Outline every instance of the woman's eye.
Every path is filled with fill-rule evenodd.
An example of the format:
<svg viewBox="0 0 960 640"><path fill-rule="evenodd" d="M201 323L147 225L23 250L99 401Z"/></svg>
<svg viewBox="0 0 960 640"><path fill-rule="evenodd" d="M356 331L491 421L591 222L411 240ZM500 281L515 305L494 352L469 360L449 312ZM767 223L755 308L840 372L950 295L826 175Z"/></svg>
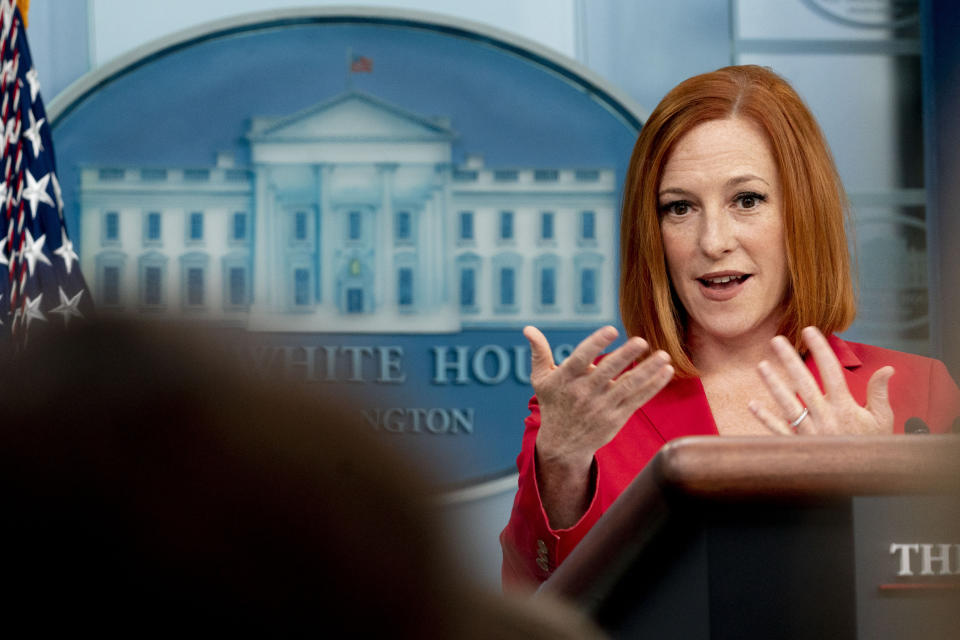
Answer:
<svg viewBox="0 0 960 640"><path fill-rule="evenodd" d="M741 193L736 196L736 200L741 209L753 209L766 200L766 196L756 193Z"/></svg>
<svg viewBox="0 0 960 640"><path fill-rule="evenodd" d="M683 216L689 213L691 206L689 202L685 201L675 201L660 206L661 214L668 214L676 216Z"/></svg>

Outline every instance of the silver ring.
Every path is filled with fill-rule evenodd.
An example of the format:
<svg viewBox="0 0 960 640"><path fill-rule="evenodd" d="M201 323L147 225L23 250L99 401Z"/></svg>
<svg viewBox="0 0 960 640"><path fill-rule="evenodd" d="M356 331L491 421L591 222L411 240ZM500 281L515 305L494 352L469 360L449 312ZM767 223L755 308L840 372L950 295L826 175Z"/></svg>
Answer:
<svg viewBox="0 0 960 640"><path fill-rule="evenodd" d="M809 412L807 407L804 407L802 411L799 416L788 425L792 429L794 429L808 416Z"/></svg>

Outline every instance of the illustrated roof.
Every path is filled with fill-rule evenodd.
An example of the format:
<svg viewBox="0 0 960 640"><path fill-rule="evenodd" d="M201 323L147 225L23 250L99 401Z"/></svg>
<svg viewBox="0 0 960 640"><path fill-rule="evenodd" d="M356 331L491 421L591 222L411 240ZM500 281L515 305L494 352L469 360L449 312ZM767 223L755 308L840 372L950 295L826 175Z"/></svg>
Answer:
<svg viewBox="0 0 960 640"><path fill-rule="evenodd" d="M255 142L278 141L301 141L315 139L343 139L374 138L382 140L424 140L449 141L456 137L456 133L443 118L432 118L416 114L371 95L356 90L346 92L290 115L278 118L262 117L253 118L247 134L248 139Z"/></svg>

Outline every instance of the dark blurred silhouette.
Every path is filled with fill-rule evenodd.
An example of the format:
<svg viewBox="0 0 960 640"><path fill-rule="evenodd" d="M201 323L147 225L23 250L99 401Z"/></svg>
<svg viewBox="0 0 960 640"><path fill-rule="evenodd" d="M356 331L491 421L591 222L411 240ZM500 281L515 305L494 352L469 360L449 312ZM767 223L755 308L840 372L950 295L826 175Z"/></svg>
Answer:
<svg viewBox="0 0 960 640"><path fill-rule="evenodd" d="M589 637L595 631L576 614L555 603L509 603L464 583L451 562L428 482L406 461L384 447L341 399L337 404L297 388L248 379L222 357L229 351L218 336L194 329L103 323L36 341L20 356L4 358L0 381L0 530L7 630L20 623L36 633L59 629L142 634L202 631L296 635L437 638Z"/></svg>

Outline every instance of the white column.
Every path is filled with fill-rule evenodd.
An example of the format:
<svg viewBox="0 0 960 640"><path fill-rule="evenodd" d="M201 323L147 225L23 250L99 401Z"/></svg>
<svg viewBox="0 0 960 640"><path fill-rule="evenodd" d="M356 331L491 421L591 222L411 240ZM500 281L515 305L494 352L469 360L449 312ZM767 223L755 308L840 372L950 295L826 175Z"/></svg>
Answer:
<svg viewBox="0 0 960 640"><path fill-rule="evenodd" d="M322 278L322 286L323 306L331 312L336 311L338 303L336 284L336 277L338 266L338 256L337 247L343 245L343 224L335 217L332 202L332 192L334 165L323 165L318 167L319 173L319 222L322 227L321 244L318 248L319 254L318 264L320 269L319 277Z"/></svg>
<svg viewBox="0 0 960 640"><path fill-rule="evenodd" d="M284 271L284 252L279 244L283 236L280 227L282 223L281 210L277 202L277 187L269 181L266 188L267 196L267 204L264 217L265 219L266 235L264 243L267 249L268 268L265 280L270 291L269 305L272 312L281 314L285 309L285 305L292 286L287 275Z"/></svg>
<svg viewBox="0 0 960 640"><path fill-rule="evenodd" d="M323 218L328 210L323 204L326 189L324 182L324 166L318 164L313 166L314 190L314 204L316 209L314 217L314 239L315 303L319 306L326 300L330 300L331 292L325 286L324 280L328 268L324 263L328 258L323 246L326 231L323 224Z"/></svg>
<svg viewBox="0 0 960 640"><path fill-rule="evenodd" d="M449 164L438 164L436 169L435 178L438 184L438 204L436 237L438 242L437 263L437 270L439 274L438 291L439 301L447 306L458 309L458 304L451 281L454 271L452 243L456 241L450 230L455 227L457 212L453 210L450 192L451 186L451 168Z"/></svg>
<svg viewBox="0 0 960 640"><path fill-rule="evenodd" d="M429 239L429 269L431 273L431 307L436 310L440 310L447 296L446 287L447 272L449 268L445 263L446 247L443 221L444 213L442 189L434 188L429 203L430 216Z"/></svg>
<svg viewBox="0 0 960 640"><path fill-rule="evenodd" d="M375 310L383 309L396 310L396 272L393 247L394 237L393 182L397 165L392 163L385 163L377 165L381 181L381 199L379 211L374 213L375 261L377 265L374 285L375 295Z"/></svg>
<svg viewBox="0 0 960 640"><path fill-rule="evenodd" d="M416 239L417 261L420 289L417 293L419 297L419 303L422 309L432 312L436 310L436 302L439 297L438 286L440 275L437 271L435 259L437 248L435 233L437 207L435 192L431 191L429 197L424 200L418 223L418 234Z"/></svg>
<svg viewBox="0 0 960 640"><path fill-rule="evenodd" d="M254 210L248 213L252 217L253 237L252 247L253 255L253 308L262 313L272 309L273 303L272 293L274 288L271 256L268 219L272 208L270 201L271 197L268 191L268 178L269 168L263 164L255 166L254 189ZM228 220L228 225L232 225L232 211Z"/></svg>

